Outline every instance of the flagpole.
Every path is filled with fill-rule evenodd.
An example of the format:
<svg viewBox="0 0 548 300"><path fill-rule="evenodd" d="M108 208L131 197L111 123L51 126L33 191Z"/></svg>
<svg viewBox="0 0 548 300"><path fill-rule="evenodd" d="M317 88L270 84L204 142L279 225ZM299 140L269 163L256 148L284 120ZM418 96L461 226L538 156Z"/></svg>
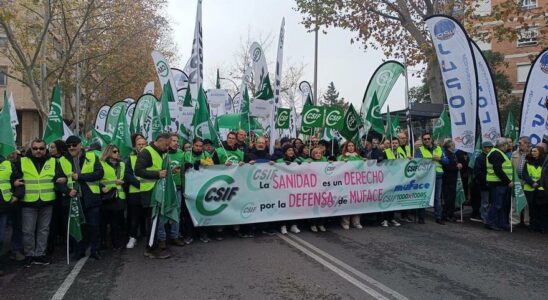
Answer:
<svg viewBox="0 0 548 300"><path fill-rule="evenodd" d="M408 68L407 61L405 53L402 55L404 56L405 78L405 95L406 115L407 131L408 137L408 141L411 151L411 156L414 157L414 148L412 142L413 142L411 137L412 133L411 120L411 115L409 99L409 91Z"/></svg>
<svg viewBox="0 0 548 300"><path fill-rule="evenodd" d="M69 204L69 216L67 219L67 233L66 246L67 264L68 266L70 263L70 255L69 251L70 237L70 221L71 217L70 216L72 207Z"/></svg>

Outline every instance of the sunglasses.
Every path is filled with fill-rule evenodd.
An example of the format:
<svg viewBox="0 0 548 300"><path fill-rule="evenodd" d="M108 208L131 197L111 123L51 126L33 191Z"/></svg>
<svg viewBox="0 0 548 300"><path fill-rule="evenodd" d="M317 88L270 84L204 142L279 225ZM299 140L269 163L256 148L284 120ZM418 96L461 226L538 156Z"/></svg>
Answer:
<svg viewBox="0 0 548 300"><path fill-rule="evenodd" d="M80 144L78 143L74 143L66 145L70 148L74 148L78 146Z"/></svg>
<svg viewBox="0 0 548 300"><path fill-rule="evenodd" d="M37 151L43 151L47 148L43 147L33 147L32 150Z"/></svg>

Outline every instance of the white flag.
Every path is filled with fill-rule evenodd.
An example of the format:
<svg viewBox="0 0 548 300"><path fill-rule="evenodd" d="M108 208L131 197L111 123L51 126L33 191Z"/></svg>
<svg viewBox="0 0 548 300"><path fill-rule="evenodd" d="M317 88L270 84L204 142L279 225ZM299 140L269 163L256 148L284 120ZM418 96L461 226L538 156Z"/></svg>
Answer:
<svg viewBox="0 0 548 300"><path fill-rule="evenodd" d="M279 133L277 129L275 129L275 122L276 110L279 105L281 85L282 68L283 58L283 52L285 29L285 18L283 18L282 21L279 35L279 39L277 55L276 69L274 87L275 85L274 94L274 103L270 120L270 128L269 151L271 154L274 153L274 149L276 140L279 136Z"/></svg>
<svg viewBox="0 0 548 300"><path fill-rule="evenodd" d="M202 85L203 79L203 54L202 31L202 0L198 0L197 7L194 36L191 57L187 63L185 67L184 72L187 74L190 88L193 99L197 99L199 87Z"/></svg>
<svg viewBox="0 0 548 300"><path fill-rule="evenodd" d="M64 121L63 124L63 128L64 132L63 137L62 139L65 140L69 137L73 135L73 133Z"/></svg>
<svg viewBox="0 0 548 300"><path fill-rule="evenodd" d="M181 112L182 108L182 102L178 101L179 97L178 96L176 87L172 71L167 61L160 52L156 51L152 51L152 55L159 79L161 83L162 87L168 82L170 83L172 91L172 96L175 101L168 103L171 117L173 122L171 124L169 130L173 132L178 132L178 127L182 122L182 116Z"/></svg>
<svg viewBox="0 0 548 300"><path fill-rule="evenodd" d="M98 130L105 131L106 126L106 122L109 110L110 110L110 106L108 105L104 105L102 106L101 106L97 113L95 120L95 129Z"/></svg>
<svg viewBox="0 0 548 300"><path fill-rule="evenodd" d="M14 137L14 140L16 140L17 136L16 126L19 125L18 117L17 114L16 109L13 98L13 95L10 91L10 95L8 99L8 100L10 104L10 113L11 125Z"/></svg>

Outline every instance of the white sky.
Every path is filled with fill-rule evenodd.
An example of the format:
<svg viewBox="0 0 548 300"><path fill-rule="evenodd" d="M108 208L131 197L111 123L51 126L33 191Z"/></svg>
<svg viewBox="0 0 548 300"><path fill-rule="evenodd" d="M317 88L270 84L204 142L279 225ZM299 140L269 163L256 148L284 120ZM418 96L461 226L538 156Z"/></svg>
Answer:
<svg viewBox="0 0 548 300"><path fill-rule="evenodd" d="M220 68L221 77L228 77L228 66L232 65L235 55L240 48L241 42L246 40L248 36L253 40L258 40L269 35L273 37L272 45L264 51L272 74L276 58L277 39L282 18L285 17L285 39L283 67L304 63L305 67L303 79L309 81L312 85L314 72L314 34L308 32L301 23L302 15L295 11L295 1L289 0L204 0L202 5L204 57L204 85L214 84L216 68ZM364 50L361 44L351 44L350 39L356 34L349 31L329 28L327 35L320 33L319 40L318 77L318 91L325 91L332 80L341 97L349 101L359 110L365 89L374 71L383 61L388 59L382 52L371 49ZM167 10L173 31L173 36L178 52L178 63L171 63L172 67L183 68L191 53L192 42L195 22L197 0L169 0ZM392 112L405 107L404 99L405 87L403 76L397 82L387 102ZM409 87L420 85L420 78L409 77ZM228 88L231 83L223 81L223 86ZM241 80L234 80L239 84Z"/></svg>

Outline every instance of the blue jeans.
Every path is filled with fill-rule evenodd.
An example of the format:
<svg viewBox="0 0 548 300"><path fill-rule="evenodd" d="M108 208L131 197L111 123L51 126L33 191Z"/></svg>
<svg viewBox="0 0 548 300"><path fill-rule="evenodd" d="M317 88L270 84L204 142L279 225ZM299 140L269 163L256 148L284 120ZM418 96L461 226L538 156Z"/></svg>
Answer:
<svg viewBox="0 0 548 300"><path fill-rule="evenodd" d="M440 221L443 217L443 210L441 198L442 190L442 177L437 175L436 174L436 179L434 195L434 199L435 219Z"/></svg>
<svg viewBox="0 0 548 300"><path fill-rule="evenodd" d="M489 191L487 190L481 190L481 204L480 211L481 217L484 222L487 220L487 216L489 207Z"/></svg>
<svg viewBox="0 0 548 300"><path fill-rule="evenodd" d="M509 228L509 215L507 209L508 204L509 206L509 191L507 186L491 186L489 189L489 195L491 204L487 212L486 225L503 228Z"/></svg>
<svg viewBox="0 0 548 300"><path fill-rule="evenodd" d="M157 233L157 240L161 241L165 241L167 237L168 234L169 234L169 239L178 239L180 236L179 227L179 223L169 222L165 219L160 217L159 219ZM177 199L179 203L179 208L181 204L180 191L181 190L177 190ZM170 226L169 233L166 234L165 225L168 222Z"/></svg>

